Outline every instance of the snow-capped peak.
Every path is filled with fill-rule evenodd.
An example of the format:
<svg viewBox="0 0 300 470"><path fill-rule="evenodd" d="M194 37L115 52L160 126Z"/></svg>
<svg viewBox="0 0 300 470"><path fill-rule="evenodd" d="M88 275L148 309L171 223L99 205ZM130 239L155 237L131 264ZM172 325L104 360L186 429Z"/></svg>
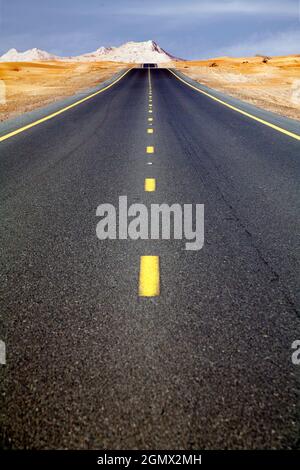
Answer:
<svg viewBox="0 0 300 470"><path fill-rule="evenodd" d="M103 48L102 47L93 52L76 57L75 60L102 60L122 62L133 63L142 63L151 62L155 63L168 62L176 59L164 50L155 42L150 40L143 42L136 42L130 41L118 47Z"/></svg>
<svg viewBox="0 0 300 470"><path fill-rule="evenodd" d="M5 62L18 62L22 61L26 62L37 61L58 60L58 57L47 52L39 49L35 48L22 52L17 51L14 47L6 53L0 57L0 61Z"/></svg>
<svg viewBox="0 0 300 470"><path fill-rule="evenodd" d="M103 54L105 54L111 51L112 50L114 49L111 47L103 47L103 46L99 48L96 51L96 53Z"/></svg>

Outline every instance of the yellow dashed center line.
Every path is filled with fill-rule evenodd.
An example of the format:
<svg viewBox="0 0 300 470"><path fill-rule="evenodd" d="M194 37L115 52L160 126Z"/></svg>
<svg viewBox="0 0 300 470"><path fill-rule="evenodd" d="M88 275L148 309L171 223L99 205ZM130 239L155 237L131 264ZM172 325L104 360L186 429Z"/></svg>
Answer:
<svg viewBox="0 0 300 470"><path fill-rule="evenodd" d="M152 297L160 295L160 279L159 260L159 256L141 256L140 261L139 287L139 296L144 297Z"/></svg>
<svg viewBox="0 0 300 470"><path fill-rule="evenodd" d="M159 256L141 256L140 261L139 286L139 297L154 297L160 295L160 281ZM144 188L146 192L154 192L156 189L156 178L145 178L144 184ZM152 94L151 77L150 68L148 68L149 92L149 107L148 112L152 114ZM154 154L154 146L146 146L146 154ZM152 127L153 118L148 116L148 125ZM153 134L154 131L153 128L147 128L147 134ZM152 162L147 162L148 166L150 163L152 166Z"/></svg>
<svg viewBox="0 0 300 470"><path fill-rule="evenodd" d="M144 184L144 188L146 192L154 192L156 189L156 179L154 178L146 178Z"/></svg>
<svg viewBox="0 0 300 470"><path fill-rule="evenodd" d="M149 154L153 154L154 152L154 146L147 146L146 149L146 153Z"/></svg>

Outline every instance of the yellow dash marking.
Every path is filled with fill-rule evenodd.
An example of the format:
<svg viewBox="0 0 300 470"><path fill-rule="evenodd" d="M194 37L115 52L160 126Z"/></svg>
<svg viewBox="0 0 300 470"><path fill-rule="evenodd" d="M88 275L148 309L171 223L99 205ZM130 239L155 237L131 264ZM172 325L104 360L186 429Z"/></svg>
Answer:
<svg viewBox="0 0 300 470"><path fill-rule="evenodd" d="M147 131L148 134L153 134L154 130L153 132L153 128L148 128Z"/></svg>
<svg viewBox="0 0 300 470"><path fill-rule="evenodd" d="M149 122L152 122L153 120L152 116L151 118L150 116L148 119Z"/></svg>
<svg viewBox="0 0 300 470"><path fill-rule="evenodd" d="M156 189L156 182L155 178L146 178L144 184L144 188L146 192L154 192Z"/></svg>
<svg viewBox="0 0 300 470"><path fill-rule="evenodd" d="M59 110L40 119L31 123L6 134L0 137L0 142L4 141L12 137L32 128L53 118L89 100L103 92L109 89L122 79L131 69L129 69L117 79L109 85L102 89L82 99L75 102L70 105Z"/></svg>
<svg viewBox="0 0 300 470"><path fill-rule="evenodd" d="M160 281L159 256L141 256L140 261L139 287L139 296L144 297L152 297L160 295Z"/></svg>
<svg viewBox="0 0 300 470"><path fill-rule="evenodd" d="M151 114L153 112L152 109L149 109L149 113Z"/></svg>
<svg viewBox="0 0 300 470"><path fill-rule="evenodd" d="M154 152L154 147L152 146L147 146L146 151L147 154L153 154Z"/></svg>
<svg viewBox="0 0 300 470"><path fill-rule="evenodd" d="M199 89L186 81L173 72L172 70L168 69L170 73L171 73L180 81L191 88L200 93L201 93L215 101L239 113L252 119L281 133L300 141L300 135L297 134L280 127L249 113L222 100L217 98L209 93Z"/></svg>

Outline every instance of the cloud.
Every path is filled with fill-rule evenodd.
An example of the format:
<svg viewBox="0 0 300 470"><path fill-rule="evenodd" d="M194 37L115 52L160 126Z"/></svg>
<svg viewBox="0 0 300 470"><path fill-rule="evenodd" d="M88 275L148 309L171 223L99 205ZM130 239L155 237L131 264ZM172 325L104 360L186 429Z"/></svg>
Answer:
<svg viewBox="0 0 300 470"><path fill-rule="evenodd" d="M282 1L276 0L272 1L264 0L263 2L256 0L241 0L205 1L190 0L178 3L174 0L172 3L166 2L164 4L153 2L145 5L140 3L133 6L128 6L122 9L118 13L136 15L161 16L169 16L167 17L186 15L200 15L204 16L227 15L267 15L272 16L299 17L299 4L298 0L290 0Z"/></svg>
<svg viewBox="0 0 300 470"><path fill-rule="evenodd" d="M154 39L163 47L179 57L196 58L227 54L238 55L261 53L270 54L292 52L300 53L297 47L300 43L297 31L273 34L276 31L287 31L299 27L299 0L153 0L149 2L138 0L89 0L84 6L82 0L53 0L49 2L41 2L37 0L15 1L0 0L0 30L1 34L0 55L12 47L23 49L38 47L60 55L74 55L93 50L101 46L119 45L130 40L138 40ZM18 3L18 15L16 15L16 3Z"/></svg>
<svg viewBox="0 0 300 470"><path fill-rule="evenodd" d="M279 55L300 54L300 29L296 30L282 31L281 32L271 33L260 35L256 34L251 36L247 41L219 49L214 52L213 56L222 56L226 55L233 56L249 56L257 54L268 55Z"/></svg>

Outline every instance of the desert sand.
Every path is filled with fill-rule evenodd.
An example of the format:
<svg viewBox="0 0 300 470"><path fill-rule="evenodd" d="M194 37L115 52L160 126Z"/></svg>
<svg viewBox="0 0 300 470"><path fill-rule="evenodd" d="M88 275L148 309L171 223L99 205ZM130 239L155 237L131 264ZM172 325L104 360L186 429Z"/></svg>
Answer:
<svg viewBox="0 0 300 470"><path fill-rule="evenodd" d="M294 56L276 57L269 57L231 58L227 57L219 58L203 61L196 61L180 62L172 63L174 67L199 82L210 87L249 102L262 108L293 118L300 119L300 55L292 55Z"/></svg>
<svg viewBox="0 0 300 470"><path fill-rule="evenodd" d="M54 62L17 62L15 63L0 63L0 121L19 115L63 98L97 85L129 65L109 62L80 63Z"/></svg>
<svg viewBox="0 0 300 470"><path fill-rule="evenodd" d="M204 61L177 61L165 65L175 68L203 84L244 100L263 108L293 118L300 119L300 55L266 58L262 57L240 58L223 57ZM128 64L112 62L62 62L32 62L0 63L0 121L7 119L58 100L97 85L119 71L129 66Z"/></svg>

